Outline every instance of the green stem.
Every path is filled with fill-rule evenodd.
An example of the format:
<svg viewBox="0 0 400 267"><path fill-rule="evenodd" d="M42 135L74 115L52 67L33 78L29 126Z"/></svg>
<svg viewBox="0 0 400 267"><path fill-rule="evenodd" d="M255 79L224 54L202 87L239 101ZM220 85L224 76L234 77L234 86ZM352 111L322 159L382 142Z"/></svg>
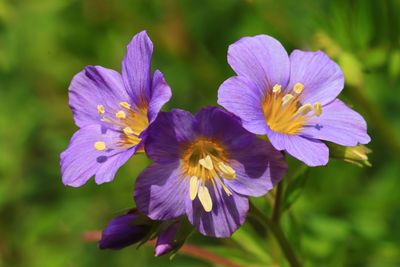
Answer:
<svg viewBox="0 0 400 267"><path fill-rule="evenodd" d="M272 214L272 221L275 223L279 223L280 216L281 202L281 197L283 189L283 180L278 183L276 192L275 197L275 199Z"/></svg>
<svg viewBox="0 0 400 267"><path fill-rule="evenodd" d="M301 263L300 263L295 254L290 244L286 238L281 228L279 223L275 223L269 218L262 213L255 205L251 204L251 209L253 217L257 219L258 221L264 225L266 224L267 228L271 231L270 232L275 238L278 243L280 248L282 252L285 256L291 267L302 267Z"/></svg>
<svg viewBox="0 0 400 267"><path fill-rule="evenodd" d="M279 223L274 223L270 218L266 218L265 222L267 223L268 227L271 231L278 243L282 251L289 263L291 267L300 267L302 266L296 256L290 244L285 236L281 227Z"/></svg>

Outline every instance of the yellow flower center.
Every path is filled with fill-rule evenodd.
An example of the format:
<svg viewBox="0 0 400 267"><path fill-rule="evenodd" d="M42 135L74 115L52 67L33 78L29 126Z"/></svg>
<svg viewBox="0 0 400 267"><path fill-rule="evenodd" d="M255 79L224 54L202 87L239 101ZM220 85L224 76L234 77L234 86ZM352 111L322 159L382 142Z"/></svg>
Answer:
<svg viewBox="0 0 400 267"><path fill-rule="evenodd" d="M132 108L128 102L123 101L118 104L122 108L118 110L113 110L107 111L102 104L97 105L97 111L100 116L101 114L101 121L108 123L115 126L120 129L121 133L121 139L117 143L120 147L128 148L132 147L140 143L141 139L139 137L143 130L144 130L148 127L149 123L147 115L147 105L144 104L139 107ZM103 142L97 141L94 146L96 150L103 150L106 148L106 144ZM99 145L100 143L105 145Z"/></svg>
<svg viewBox="0 0 400 267"><path fill-rule="evenodd" d="M190 177L190 190L189 190L191 201L198 197L205 211L209 213L212 209L212 199L208 189L207 185L215 186L217 182L224 190L229 197L233 193L225 186L223 179L231 180L236 178L236 171L230 166L228 154L221 144L214 140L206 138L200 138L183 147L183 150L181 163L182 175L185 177Z"/></svg>
<svg viewBox="0 0 400 267"><path fill-rule="evenodd" d="M301 93L306 89L302 83L296 83L293 87L292 91L284 93L281 89L281 85L277 84L266 95L262 103L263 112L266 121L271 130L288 135L295 135L299 133L308 120L313 116L320 116L322 113L322 107L321 103L317 102L312 105L309 103L301 105L300 100ZM313 113L309 112L313 111Z"/></svg>

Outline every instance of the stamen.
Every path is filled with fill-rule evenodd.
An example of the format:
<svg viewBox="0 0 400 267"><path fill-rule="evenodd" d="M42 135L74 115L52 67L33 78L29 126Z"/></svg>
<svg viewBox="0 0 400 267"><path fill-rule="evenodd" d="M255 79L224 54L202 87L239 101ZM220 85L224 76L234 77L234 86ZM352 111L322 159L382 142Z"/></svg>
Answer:
<svg viewBox="0 0 400 267"><path fill-rule="evenodd" d="M123 111L121 110L119 111L115 114L116 118L121 119L125 119L126 117L126 113Z"/></svg>
<svg viewBox="0 0 400 267"><path fill-rule="evenodd" d="M236 177L236 173L234 169L230 166L223 163L224 162L219 162L218 166L220 170L224 175L223 178L230 180L231 179L235 179Z"/></svg>
<svg viewBox="0 0 400 267"><path fill-rule="evenodd" d="M204 158L199 160L199 164L205 168L209 170L213 170L213 165L211 157L208 155Z"/></svg>
<svg viewBox="0 0 400 267"><path fill-rule="evenodd" d="M279 84L275 84L273 87L272 91L274 92L272 93L280 93L281 91L281 87L283 87Z"/></svg>
<svg viewBox="0 0 400 267"><path fill-rule="evenodd" d="M118 104L122 107L127 108L125 109L130 109L131 105L127 102L121 102Z"/></svg>
<svg viewBox="0 0 400 267"><path fill-rule="evenodd" d="M123 130L123 132L127 135L133 135L134 133L134 131L129 127L125 127Z"/></svg>
<svg viewBox="0 0 400 267"><path fill-rule="evenodd" d="M101 120L103 122L109 123L115 125L122 127L126 126L122 123L112 119L106 118L103 117Z"/></svg>
<svg viewBox="0 0 400 267"><path fill-rule="evenodd" d="M198 192L199 186L199 181L198 177L194 176L192 176L190 180L190 199L193 201L196 197Z"/></svg>
<svg viewBox="0 0 400 267"><path fill-rule="evenodd" d="M287 95L283 96L282 101L282 106L285 107L294 97L294 96L290 94L285 94Z"/></svg>
<svg viewBox="0 0 400 267"><path fill-rule="evenodd" d="M295 116L300 115L302 116L305 115L312 110L312 108L311 104L307 103L309 104L306 104L300 107L297 111L295 115Z"/></svg>
<svg viewBox="0 0 400 267"><path fill-rule="evenodd" d="M99 104L98 106L97 104L97 110L99 114L104 114L105 113L105 109L103 105Z"/></svg>
<svg viewBox="0 0 400 267"><path fill-rule="evenodd" d="M305 88L304 84L295 82L288 88L282 87L280 92L278 85L267 92L263 100L262 105L265 120L271 130L288 135L294 135L298 134L311 116L315 116L309 113L305 116L300 116L300 114L307 113L307 107L299 109L302 104L301 101L301 94L304 92Z"/></svg>
<svg viewBox="0 0 400 267"><path fill-rule="evenodd" d="M198 190L198 196L201 203L203 207L206 212L210 212L212 209L212 201L208 188L204 186L201 186Z"/></svg>
<svg viewBox="0 0 400 267"><path fill-rule="evenodd" d="M320 102L316 102L315 104L314 102L314 113L316 116L320 116L322 113L322 106Z"/></svg>
<svg viewBox="0 0 400 267"><path fill-rule="evenodd" d="M221 186L227 195L228 196L232 195L232 193L227 187L224 183L219 176L217 176L213 178L221 185Z"/></svg>
<svg viewBox="0 0 400 267"><path fill-rule="evenodd" d="M223 189L227 195L227 196L231 196L232 194L232 192L227 188L225 184L222 183L221 185Z"/></svg>
<svg viewBox="0 0 400 267"><path fill-rule="evenodd" d="M296 83L293 88L293 91L297 94L303 93L302 92L304 89L304 85L301 83Z"/></svg>
<svg viewBox="0 0 400 267"><path fill-rule="evenodd" d="M101 151L105 149L106 149L106 146L105 142L101 141L98 141L94 143L94 148L99 151Z"/></svg>
<svg viewBox="0 0 400 267"><path fill-rule="evenodd" d="M227 196L231 196L232 194L232 192L227 188L225 184L222 184L222 187L227 195Z"/></svg>

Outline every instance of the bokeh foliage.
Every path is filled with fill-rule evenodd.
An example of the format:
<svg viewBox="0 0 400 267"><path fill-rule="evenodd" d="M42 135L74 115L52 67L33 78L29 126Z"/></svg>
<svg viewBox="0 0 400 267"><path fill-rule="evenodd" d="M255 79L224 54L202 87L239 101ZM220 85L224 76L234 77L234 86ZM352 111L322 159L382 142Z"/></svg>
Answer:
<svg viewBox="0 0 400 267"><path fill-rule="evenodd" d="M83 241L82 232L103 228L111 217L133 205L132 194L135 176L149 163L145 156L136 156L118 172L115 182L98 186L92 181L82 188L66 188L61 183L59 169L59 153L66 147L75 127L68 107L67 88L72 77L86 65L100 65L118 70L127 44L135 33L146 28L155 45L153 65L162 70L173 90L173 99L165 109L177 107L195 111L204 105L216 105L217 87L233 73L226 61L227 46L243 36L265 33L278 38L288 49L322 49L338 62L345 72L346 86L341 98L364 115L368 122L373 153L370 158L373 168L358 168L345 162L331 161L328 166L309 170L301 191L297 192L297 201L283 217L286 232L304 266L371 266L390 267L400 266L400 175L400 2L395 0L319 1L315 0L295 1L233 1L217 0L195 1L65 0L0 0L0 266L212 266L207 263L178 254L171 262L167 257L154 259L151 248L145 245L138 251L131 247L119 252L98 250L95 243ZM247 223L231 240L215 240L194 234L189 241L247 266L267 266L273 261L285 264L278 249L253 232ZM295 169L299 162L290 160L291 168Z"/></svg>

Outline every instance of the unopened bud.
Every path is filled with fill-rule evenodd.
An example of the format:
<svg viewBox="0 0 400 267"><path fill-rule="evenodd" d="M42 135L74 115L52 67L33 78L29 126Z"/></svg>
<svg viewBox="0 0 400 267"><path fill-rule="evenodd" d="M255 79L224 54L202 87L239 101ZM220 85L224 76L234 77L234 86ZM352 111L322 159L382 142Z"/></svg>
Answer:
<svg viewBox="0 0 400 267"><path fill-rule="evenodd" d="M137 243L143 239L148 235L151 228L150 221L147 217L140 213L136 210L133 210L128 213L124 215L118 216L112 219L106 227L102 233L101 240L99 241L99 245L100 249L121 249L130 245Z"/></svg>
<svg viewBox="0 0 400 267"><path fill-rule="evenodd" d="M155 249L155 256L161 256L170 252L177 248L180 245L177 239L177 236L178 230L180 226L180 221L169 226L164 230L159 233L156 244Z"/></svg>
<svg viewBox="0 0 400 267"><path fill-rule="evenodd" d="M336 144L330 143L328 144L330 151L330 157L336 159L344 160L345 161L356 165L360 167L362 167L366 166L370 167L372 166L370 162L368 160L368 155L373 151L364 145L359 145L352 147L341 146Z"/></svg>

